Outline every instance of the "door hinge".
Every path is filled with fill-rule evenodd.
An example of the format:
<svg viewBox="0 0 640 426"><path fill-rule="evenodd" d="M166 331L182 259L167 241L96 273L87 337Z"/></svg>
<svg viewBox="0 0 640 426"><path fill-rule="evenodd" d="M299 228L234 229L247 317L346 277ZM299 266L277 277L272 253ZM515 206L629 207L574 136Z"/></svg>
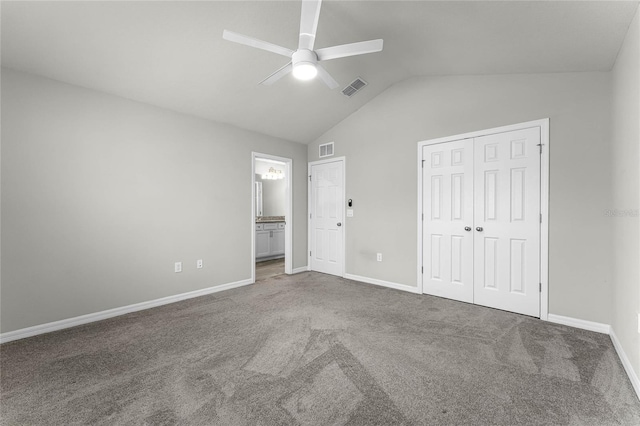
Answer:
<svg viewBox="0 0 640 426"><path fill-rule="evenodd" d="M310 250L309 255L311 257L312 252Z"/></svg>
<svg viewBox="0 0 640 426"><path fill-rule="evenodd" d="M312 176L310 174L309 176L309 180L311 183L312 178L311 180Z"/></svg>
<svg viewBox="0 0 640 426"><path fill-rule="evenodd" d="M540 213L540 223L542 223L542 213Z"/></svg>
<svg viewBox="0 0 640 426"><path fill-rule="evenodd" d="M422 265L421 270L422 275L424 272L424 268Z"/></svg>
<svg viewBox="0 0 640 426"><path fill-rule="evenodd" d="M424 168L424 166L425 160L422 160L422 168Z"/></svg>
<svg viewBox="0 0 640 426"><path fill-rule="evenodd" d="M540 147L540 154L542 154L542 152L543 144L538 144L536 145Z"/></svg>
<svg viewBox="0 0 640 426"><path fill-rule="evenodd" d="M424 213L422 213L422 221L424 221Z"/></svg>
<svg viewBox="0 0 640 426"><path fill-rule="evenodd" d="M312 218L312 214L310 212L310 220Z"/></svg>
<svg viewBox="0 0 640 426"><path fill-rule="evenodd" d="M542 285L543 284L539 283L539 290L540 294L542 290Z"/></svg>

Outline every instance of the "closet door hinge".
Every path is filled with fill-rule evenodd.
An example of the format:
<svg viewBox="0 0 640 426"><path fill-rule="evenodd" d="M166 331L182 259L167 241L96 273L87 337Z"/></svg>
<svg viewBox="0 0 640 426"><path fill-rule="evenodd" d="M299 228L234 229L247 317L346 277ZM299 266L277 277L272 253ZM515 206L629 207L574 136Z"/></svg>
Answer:
<svg viewBox="0 0 640 426"><path fill-rule="evenodd" d="M539 283L539 290L540 294L542 290L542 285L543 284Z"/></svg>
<svg viewBox="0 0 640 426"><path fill-rule="evenodd" d="M540 223L542 223L542 213L540 213Z"/></svg>
<svg viewBox="0 0 640 426"><path fill-rule="evenodd" d="M422 168L424 168L424 166L425 160L422 160Z"/></svg>
<svg viewBox="0 0 640 426"><path fill-rule="evenodd" d="M311 180L312 176L310 174L309 176L309 180L311 183L312 178Z"/></svg>
<svg viewBox="0 0 640 426"><path fill-rule="evenodd" d="M539 146L540 150L540 154L542 154L543 143L542 145L541 143L536 145Z"/></svg>
<svg viewBox="0 0 640 426"><path fill-rule="evenodd" d="M312 253L310 250L309 255L311 258Z"/></svg>
<svg viewBox="0 0 640 426"><path fill-rule="evenodd" d="M421 269L421 273L424 274L424 268L422 265Z"/></svg>

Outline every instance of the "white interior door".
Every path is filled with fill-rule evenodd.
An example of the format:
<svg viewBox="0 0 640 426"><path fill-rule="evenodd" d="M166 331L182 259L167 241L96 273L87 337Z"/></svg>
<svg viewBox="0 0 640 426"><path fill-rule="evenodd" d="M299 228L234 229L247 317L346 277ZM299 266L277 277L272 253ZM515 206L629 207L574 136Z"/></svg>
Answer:
<svg viewBox="0 0 640 426"><path fill-rule="evenodd" d="M423 240L423 293L473 303L473 174L473 139L462 140L423 147L423 211L424 217Z"/></svg>
<svg viewBox="0 0 640 426"><path fill-rule="evenodd" d="M540 313L540 153L538 145L540 141L540 127L502 133L476 138L474 142L475 159L474 164L475 201L474 222L474 303L538 317Z"/></svg>
<svg viewBox="0 0 640 426"><path fill-rule="evenodd" d="M312 165L311 170L311 215L310 219L311 235L311 243L310 266L312 270L339 276L343 276L344 261L343 244L344 187L343 160Z"/></svg>

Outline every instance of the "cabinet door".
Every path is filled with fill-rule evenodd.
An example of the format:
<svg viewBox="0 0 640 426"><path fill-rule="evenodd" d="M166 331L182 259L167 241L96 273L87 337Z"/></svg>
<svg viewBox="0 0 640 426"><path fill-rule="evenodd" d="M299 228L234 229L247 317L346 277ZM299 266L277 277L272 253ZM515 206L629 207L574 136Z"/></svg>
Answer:
<svg viewBox="0 0 640 426"><path fill-rule="evenodd" d="M269 256L271 253L271 239L270 235L271 231L256 231L255 246L255 257L258 258Z"/></svg>
<svg viewBox="0 0 640 426"><path fill-rule="evenodd" d="M272 230L273 235L271 239L271 255L279 255L284 254L285 250L285 240L284 229L280 230Z"/></svg>

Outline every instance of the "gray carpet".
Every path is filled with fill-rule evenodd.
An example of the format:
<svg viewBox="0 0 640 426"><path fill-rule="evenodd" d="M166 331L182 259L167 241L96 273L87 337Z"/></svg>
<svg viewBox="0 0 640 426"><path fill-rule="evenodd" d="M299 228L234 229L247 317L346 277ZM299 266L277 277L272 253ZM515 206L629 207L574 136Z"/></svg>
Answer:
<svg viewBox="0 0 640 426"><path fill-rule="evenodd" d="M0 346L2 425L130 424L251 425L339 424L496 425L640 425L640 404L607 336L565 327L514 314L428 296L420 296L315 273L275 277L256 285L235 289Z"/></svg>

